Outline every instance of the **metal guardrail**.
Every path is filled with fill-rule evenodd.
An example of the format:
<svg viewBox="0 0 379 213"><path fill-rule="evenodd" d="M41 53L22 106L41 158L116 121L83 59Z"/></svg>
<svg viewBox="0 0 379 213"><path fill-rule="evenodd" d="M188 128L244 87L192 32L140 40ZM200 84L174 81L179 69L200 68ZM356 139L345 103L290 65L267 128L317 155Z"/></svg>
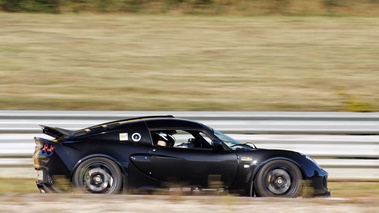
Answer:
<svg viewBox="0 0 379 213"><path fill-rule="evenodd" d="M30 133L39 132L38 124L57 126L70 129L77 129L100 123L129 117L153 115L173 115L176 117L196 120L204 123L226 133L270 134L370 134L379 134L379 113L344 113L322 112L204 112L168 111L0 111L0 133Z"/></svg>
<svg viewBox="0 0 379 213"><path fill-rule="evenodd" d="M254 142L258 147L295 150L311 156L323 167L327 169L332 179L362 179L379 180L379 113L342 113L320 112L192 112L176 111L172 112L166 111L0 111L0 168L7 168L7 170L1 169L0 176L9 176L34 177L33 164L31 157L34 149L33 136L50 137L42 134L38 124L61 127L74 130L109 121L132 117L152 115L166 115L170 114L180 118L196 120L228 134L238 140ZM20 175L20 170L26 174Z"/></svg>

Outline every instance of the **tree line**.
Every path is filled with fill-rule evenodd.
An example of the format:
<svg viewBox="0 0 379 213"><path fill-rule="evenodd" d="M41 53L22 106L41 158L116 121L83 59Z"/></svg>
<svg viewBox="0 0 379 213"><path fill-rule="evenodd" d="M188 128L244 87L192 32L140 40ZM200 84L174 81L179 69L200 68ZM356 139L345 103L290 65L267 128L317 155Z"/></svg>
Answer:
<svg viewBox="0 0 379 213"><path fill-rule="evenodd" d="M379 0L0 0L0 10L6 12L22 12L45 13L78 13L83 12L106 13L168 13L172 12L184 14L225 15L299 15L348 15L375 16L379 16Z"/></svg>

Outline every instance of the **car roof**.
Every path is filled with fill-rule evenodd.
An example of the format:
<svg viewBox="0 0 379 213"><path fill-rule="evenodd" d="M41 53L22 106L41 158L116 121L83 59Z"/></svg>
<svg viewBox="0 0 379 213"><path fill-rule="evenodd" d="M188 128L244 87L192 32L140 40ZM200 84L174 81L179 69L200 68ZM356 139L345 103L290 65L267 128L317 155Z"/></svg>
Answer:
<svg viewBox="0 0 379 213"><path fill-rule="evenodd" d="M198 122L182 119L176 118L171 115L153 115L155 116L150 116L136 117L118 120L104 123L81 129L75 132L75 135L79 135L91 132L93 133L95 132L102 131L109 128L113 129L137 122L141 122L142 121L146 123L149 129L160 129L164 128L173 129L205 129L209 130L210 128Z"/></svg>
<svg viewBox="0 0 379 213"><path fill-rule="evenodd" d="M157 129L167 128L168 129L206 129L210 128L201 123L195 121L177 118L168 119L166 118L156 118L158 119L153 119L145 120L145 124L146 123L148 128L152 130Z"/></svg>
<svg viewBox="0 0 379 213"><path fill-rule="evenodd" d="M150 120L160 118L164 118L168 119L173 118L175 117L171 115L153 115L155 116L150 116L136 117L124 119L113 121L97 125L95 126L104 126L118 124L129 123L137 121L146 120Z"/></svg>

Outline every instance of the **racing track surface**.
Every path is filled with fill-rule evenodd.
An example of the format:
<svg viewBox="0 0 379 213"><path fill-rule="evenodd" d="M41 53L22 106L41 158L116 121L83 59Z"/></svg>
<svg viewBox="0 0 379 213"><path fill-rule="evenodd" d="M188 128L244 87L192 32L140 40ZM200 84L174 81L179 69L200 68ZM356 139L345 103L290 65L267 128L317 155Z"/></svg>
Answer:
<svg viewBox="0 0 379 213"><path fill-rule="evenodd" d="M256 198L224 196L182 196L173 194L171 195L97 195L75 194L40 194L36 193L26 194L19 194L9 193L0 196L0 212L15 213L27 212L28 213L35 212L42 213L46 212L53 213L76 212L84 213L103 212L137 212L141 213L150 212L158 213L162 212L167 213L179 213L189 212L193 213L216 212L252 212L256 213L271 212L311 213L330 212L335 213L340 212L342 213L349 212L375 213L379 212L379 198L308 198L285 199L271 198Z"/></svg>

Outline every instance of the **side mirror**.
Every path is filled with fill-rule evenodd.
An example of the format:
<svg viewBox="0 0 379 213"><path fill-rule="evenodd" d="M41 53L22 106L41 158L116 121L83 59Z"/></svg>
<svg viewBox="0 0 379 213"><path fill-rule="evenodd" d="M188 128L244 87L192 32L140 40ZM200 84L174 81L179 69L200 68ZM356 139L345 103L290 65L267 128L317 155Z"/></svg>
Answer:
<svg viewBox="0 0 379 213"><path fill-rule="evenodd" d="M215 152L216 151L224 150L223 145L223 143L219 140L212 140L212 148Z"/></svg>

